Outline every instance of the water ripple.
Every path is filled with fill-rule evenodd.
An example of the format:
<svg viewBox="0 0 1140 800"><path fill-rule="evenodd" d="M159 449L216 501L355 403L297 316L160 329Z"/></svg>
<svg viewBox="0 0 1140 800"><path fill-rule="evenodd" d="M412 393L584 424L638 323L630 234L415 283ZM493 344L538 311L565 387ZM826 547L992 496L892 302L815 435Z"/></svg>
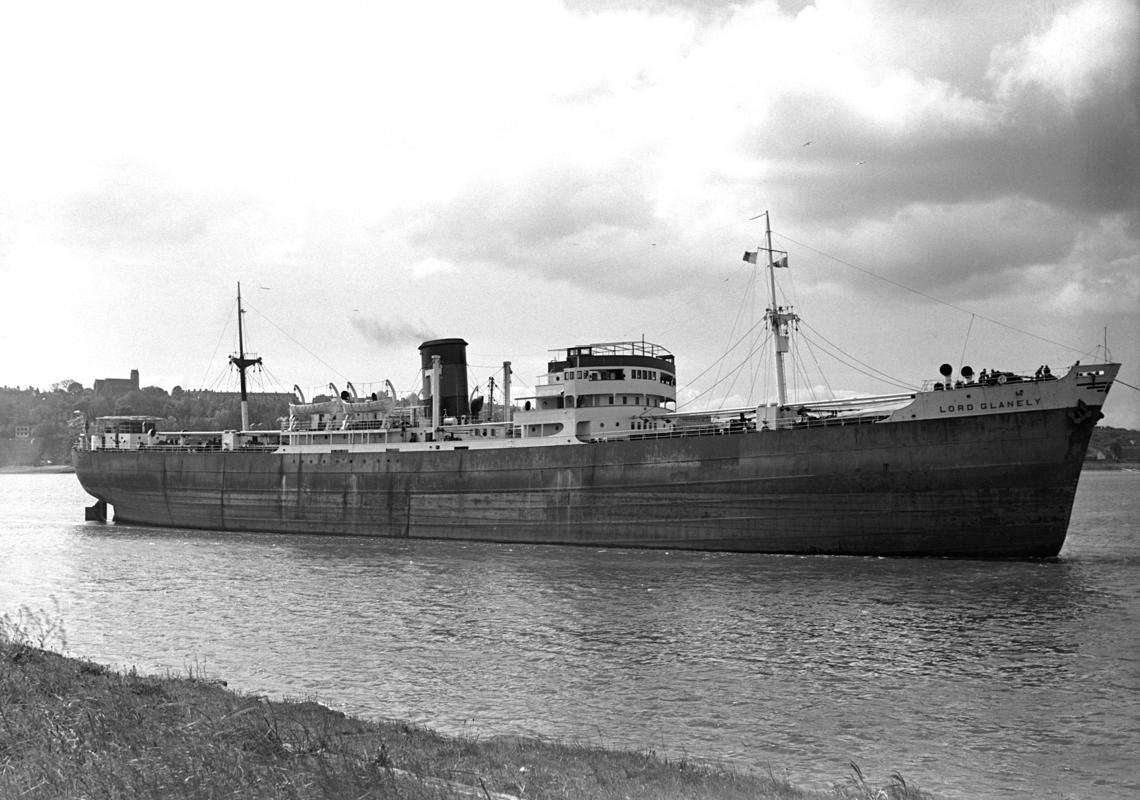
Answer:
<svg viewBox="0 0 1140 800"><path fill-rule="evenodd" d="M85 501L71 476L0 476L0 502L9 516L0 538L0 611L59 602L73 653L146 670L205 670L244 690L317 699L356 714L406 718L454 733L522 733L731 761L765 770L769 765L817 788L845 776L849 759L882 776L893 770L946 797L1132 797L1140 783L1131 761L1140 748L1140 651L1134 634L1140 621L1140 548L1130 530L1140 508L1138 477L1100 474L1084 477L1064 558L1050 563L781 557L227 534L74 523Z"/></svg>

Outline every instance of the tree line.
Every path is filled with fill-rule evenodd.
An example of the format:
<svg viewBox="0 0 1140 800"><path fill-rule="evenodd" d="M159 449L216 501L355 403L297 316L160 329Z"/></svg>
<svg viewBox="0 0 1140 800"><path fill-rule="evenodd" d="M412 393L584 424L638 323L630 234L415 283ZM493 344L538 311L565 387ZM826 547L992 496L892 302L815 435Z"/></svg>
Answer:
<svg viewBox="0 0 1140 800"><path fill-rule="evenodd" d="M201 390L185 390L177 385L169 392L160 387L152 386L117 394L98 394L76 381L68 379L52 384L49 389L0 387L0 440L15 438L19 428L27 427L36 449L36 461L66 461L75 438L83 433L97 417L119 415L142 415L161 418L160 430L223 430L239 428L241 423L238 393ZM288 415L289 393L250 394L249 407L251 428L274 429L279 427L278 419Z"/></svg>
<svg viewBox="0 0 1140 800"><path fill-rule="evenodd" d="M75 440L97 417L117 415L142 415L161 418L161 430L232 430L241 427L238 393L203 390L186 390L177 385L170 391L154 386L117 394L98 394L70 378L51 385L49 389L0 387L0 440L14 440L18 428L27 427L34 444L35 461L63 462L69 460L69 452ZM278 429L280 419L287 416L291 395L286 393L257 393L249 395L250 428L272 430ZM1114 460L1121 460L1123 446L1140 440L1140 431L1098 425L1093 434L1091 446L1104 451ZM403 402L415 402L415 395L409 395ZM313 399L319 401L329 399L322 395Z"/></svg>

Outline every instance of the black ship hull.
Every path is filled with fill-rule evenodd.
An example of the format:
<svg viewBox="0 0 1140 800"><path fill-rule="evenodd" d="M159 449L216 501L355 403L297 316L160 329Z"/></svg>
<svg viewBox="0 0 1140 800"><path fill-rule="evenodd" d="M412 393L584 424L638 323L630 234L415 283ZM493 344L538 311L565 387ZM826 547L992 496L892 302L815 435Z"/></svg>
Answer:
<svg viewBox="0 0 1140 800"><path fill-rule="evenodd" d="M479 540L501 542L808 554L986 557L1049 557L1058 555L1064 542L1083 458L1098 414L1082 415L1058 409L896 422L870 422L687 436L676 434L572 445L406 451L301 453L164 451L159 449L75 451L77 477L90 494L114 507L117 522L168 527L260 532Z"/></svg>

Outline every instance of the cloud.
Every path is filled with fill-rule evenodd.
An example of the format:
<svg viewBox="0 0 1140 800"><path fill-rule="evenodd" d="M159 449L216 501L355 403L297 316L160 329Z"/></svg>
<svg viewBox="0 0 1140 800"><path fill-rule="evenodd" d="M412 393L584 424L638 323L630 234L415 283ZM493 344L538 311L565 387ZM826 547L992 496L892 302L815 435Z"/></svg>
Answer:
<svg viewBox="0 0 1140 800"><path fill-rule="evenodd" d="M1081 225L1052 207L1024 198L1013 197L981 202L942 204L914 203L884 218L866 217L820 238L823 251L844 254L847 259L872 272L912 288L937 293L942 299L963 301L1005 290L1010 280L1026 267L1054 263L1070 252Z"/></svg>
<svg viewBox="0 0 1140 800"><path fill-rule="evenodd" d="M417 343L444 329L478 333L496 353L639 331L668 330L703 356L715 347L710 323L735 301L727 278L744 277L739 255L763 233L753 216L770 208L775 232L967 309L981 304L998 319L1028 307L1021 324L1079 330L1115 326L1136 299L1140 224L1140 141L1137 6L1127 0L1069 0L1031 5L958 0L699 2L695 0L510 0L433 6L335 4L317 14L303 4L205 4L191 17L152 3L110 11L77 3L62 17L27 3L0 33L0 69L27 78L0 85L0 103L15 120L0 151L0 269L24 291L37 280L80 288L63 299L70 319L112 304L100 294L112 286L139 286L139 300L103 323L116 332L82 358L114 360L99 370L115 375L138 348L137 330L195 327L174 296L226 294L236 280L274 286L271 309L307 342L333 336L351 370L371 368L376 345ZM843 315L850 300L900 291L791 244L794 278L825 294L825 314ZM16 382L56 380L31 359L14 366ZM17 332L35 323L33 310L16 309L5 329ZM514 330L486 322L507 299ZM890 312L915 315L914 294L900 293ZM66 355L85 337L69 336ZM878 319L867 334L883 337Z"/></svg>
<svg viewBox="0 0 1140 800"><path fill-rule="evenodd" d="M202 198L174 190L166 181L123 167L112 177L71 200L63 210L62 221L71 241L129 253L148 246L176 246L190 244L204 236L210 228L212 217L222 216L222 209Z"/></svg>
<svg viewBox="0 0 1140 800"><path fill-rule="evenodd" d="M567 164L549 163L504 178L481 176L448 202L420 210L410 240L437 260L454 259L456 252L468 259L547 276L552 280L589 283L605 278L608 267L594 267L589 258L580 258L581 252L597 253L597 247L624 248L634 239L648 237L656 222L644 180L634 168L595 172Z"/></svg>
<svg viewBox="0 0 1140 800"><path fill-rule="evenodd" d="M457 272L458 269L453 262L440 258L430 257L421 260L414 264L411 269L412 274L415 279L420 280L432 278Z"/></svg>
<svg viewBox="0 0 1140 800"><path fill-rule="evenodd" d="M1137 211L1140 199L1140 7L1125 0L1088 0L1056 15L1045 30L996 47L987 73L1003 112L1002 138L1015 147L1010 171L1038 198L1055 202L1070 209L1092 213L1131 212L1133 229L1140 233Z"/></svg>
<svg viewBox="0 0 1140 800"><path fill-rule="evenodd" d="M1126 0L1089 0L1057 13L1046 30L1029 34L1015 42L1000 44L994 49L989 74L999 99L1009 102L1028 89L1044 91L1073 111L1084 101L1108 87L1135 84L1140 33L1140 12L1135 4Z"/></svg>
<svg viewBox="0 0 1140 800"><path fill-rule="evenodd" d="M1137 305L1140 300L1140 244L1123 215L1102 218L1097 227L1080 231L1070 254L1055 266L1047 281L1042 281L1040 288L1047 297L1048 306L1054 313L1077 318L1091 311L1131 317L1135 323L1138 316Z"/></svg>

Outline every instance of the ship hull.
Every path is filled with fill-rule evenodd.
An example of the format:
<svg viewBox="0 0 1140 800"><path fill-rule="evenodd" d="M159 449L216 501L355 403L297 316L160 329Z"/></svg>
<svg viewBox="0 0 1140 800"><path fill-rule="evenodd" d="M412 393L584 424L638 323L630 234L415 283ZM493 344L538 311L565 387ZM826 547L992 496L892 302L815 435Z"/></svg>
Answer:
<svg viewBox="0 0 1140 800"><path fill-rule="evenodd" d="M152 450L96 450L75 452L76 473L87 492L114 507L116 521L146 525L238 531L476 540L503 542L780 553L976 557L1050 557L1058 554L1064 542L1080 470L1097 413L1075 422L1071 411L1053 409L958 418L822 426L684 437L675 436L552 447L353 453L167 452Z"/></svg>

